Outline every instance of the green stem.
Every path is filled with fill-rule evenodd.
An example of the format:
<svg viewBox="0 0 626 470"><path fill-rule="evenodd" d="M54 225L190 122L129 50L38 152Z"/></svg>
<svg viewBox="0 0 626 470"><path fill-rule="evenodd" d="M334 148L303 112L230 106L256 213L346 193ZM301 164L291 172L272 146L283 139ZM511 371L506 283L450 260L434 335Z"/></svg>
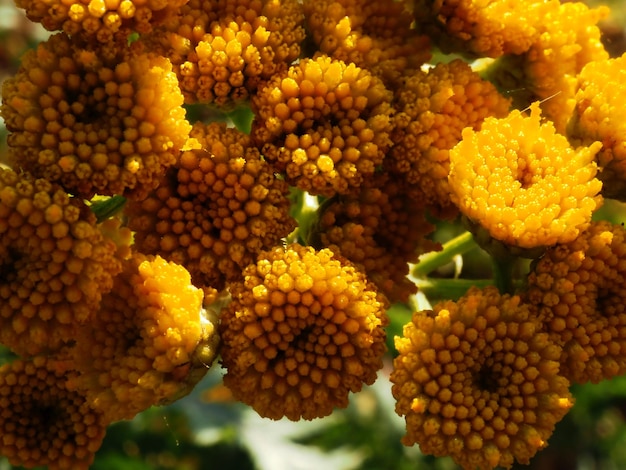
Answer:
<svg viewBox="0 0 626 470"><path fill-rule="evenodd" d="M415 265L411 274L413 277L420 278L425 276L439 267L449 263L457 255L465 253L477 246L470 232L466 232L443 244L442 251L432 252L428 253L420 257L419 262Z"/></svg>
<svg viewBox="0 0 626 470"><path fill-rule="evenodd" d="M96 215L97 222L100 223L116 214L121 211L124 206L126 202L126 198L120 195L116 195L105 199L92 202L91 207L92 212Z"/></svg>
<svg viewBox="0 0 626 470"><path fill-rule="evenodd" d="M470 288L475 286L482 288L495 283L490 279L471 279L430 278L426 279L414 279L419 290L426 295L429 300L445 299L456 300L466 293Z"/></svg>
<svg viewBox="0 0 626 470"><path fill-rule="evenodd" d="M492 263L494 282L501 294L513 294L513 271L515 262L515 258L511 257L501 258L492 257Z"/></svg>

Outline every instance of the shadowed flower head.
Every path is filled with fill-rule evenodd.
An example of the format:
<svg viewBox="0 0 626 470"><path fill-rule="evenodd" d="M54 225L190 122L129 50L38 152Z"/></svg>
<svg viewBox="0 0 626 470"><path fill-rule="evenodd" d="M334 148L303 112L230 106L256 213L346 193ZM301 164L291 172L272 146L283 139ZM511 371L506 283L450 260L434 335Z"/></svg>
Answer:
<svg viewBox="0 0 626 470"><path fill-rule="evenodd" d="M54 31L63 30L66 34L90 40L96 40L102 43L106 43L116 39L122 45L131 32L147 33L152 29L153 25L158 24L178 10L187 0L45 0L15 0L16 6L25 10L27 16L32 21L41 23L47 30Z"/></svg>
<svg viewBox="0 0 626 470"><path fill-rule="evenodd" d="M519 297L501 296L493 286L483 289L473 288L456 302L446 301L436 305L433 311L417 312L403 330L403 336L394 338L399 354L395 359L391 377L393 394L397 401L396 412L406 419L407 435L402 439L405 446L418 443L422 452L438 456L449 455L466 470L491 469L499 466L510 468L515 461L526 465L537 451L546 446L557 422L561 420L573 403L568 380L558 374L561 349L550 340L548 334L539 332L539 326L533 322L529 306L522 304Z"/></svg>
<svg viewBox="0 0 626 470"><path fill-rule="evenodd" d="M0 168L0 341L19 354L27 356L58 349L63 343L73 339L76 327L89 320L98 307L102 294L108 292L114 283L112 279L121 269L120 261L115 257L117 246L97 229L95 216L81 200L72 198L59 187L45 180L33 178L24 173L19 174L10 169Z"/></svg>
<svg viewBox="0 0 626 470"><path fill-rule="evenodd" d="M408 183L408 195L421 204L426 204L437 212L450 215L456 211L450 197L450 190L448 182L449 166L449 150L460 141L462 129L469 127L478 130L485 118L490 116L505 117L509 110L509 100L500 95L492 84L482 79L463 61L455 60L447 64L439 64L427 72L419 71L410 77L396 92L396 113L393 117L394 129L391 135L394 144L384 163L386 168L394 174L398 175Z"/></svg>
<svg viewBox="0 0 626 470"><path fill-rule="evenodd" d="M191 285L189 274L184 267L157 257L147 257L137 254L125 262L123 272L116 277L113 290L102 299L101 307L91 322L80 329L74 347L68 352L78 372L69 379L68 386L86 395L92 406L104 413L110 421L129 419L150 406L179 397L182 391L189 391L204 374L217 354L217 335L212 320L208 321L201 316L203 292Z"/></svg>
<svg viewBox="0 0 626 470"><path fill-rule="evenodd" d="M404 73L416 70L431 57L429 39L412 28L412 16L406 1L350 0L305 0L303 4L307 27L319 51L335 59L354 64L367 69L390 85L397 84Z"/></svg>
<svg viewBox="0 0 626 470"><path fill-rule="evenodd" d="M172 61L187 103L213 103L221 107L233 105L246 100L250 94L255 92L259 85L277 73L284 71L300 54L300 45L306 35L303 26L304 17L301 4L296 0L223 0L211 1L191 0L157 32L148 41Z"/></svg>
<svg viewBox="0 0 626 470"><path fill-rule="evenodd" d="M464 53L481 57L498 57L504 54L520 54L527 51L540 34L539 27L544 20L544 16L550 8L557 8L559 0L522 0L517 2L513 14L511 1L505 0L414 0L414 10L418 28L424 30L443 51Z"/></svg>
<svg viewBox="0 0 626 470"><path fill-rule="evenodd" d="M141 52L140 46L118 49L110 55L104 48L89 49L62 33L53 36L25 55L19 72L3 84L1 112L9 132L9 160L14 166L60 184L69 192L88 198L96 194L110 195L117 194L138 198L154 187L166 168L173 165L187 139L191 125L186 121L182 95L168 59Z"/></svg>
<svg viewBox="0 0 626 470"><path fill-rule="evenodd" d="M284 73L276 75L251 101L255 115L252 131L252 138L262 150L264 157L281 172L285 172L287 181L310 193L331 196L337 193L346 194L359 186L365 177L371 176L381 163L390 144L389 133L391 126L390 117L392 110L390 103L392 97L381 81L366 70L325 56L320 56L316 59L304 59Z"/></svg>
<svg viewBox="0 0 626 470"><path fill-rule="evenodd" d="M551 247L534 265L528 277L525 297L527 301L538 308L539 318L553 341L563 347L563 353L560 360L562 373L573 382L583 383L589 381L594 383L626 373L626 230L622 226L603 221L593 223L572 242Z"/></svg>
<svg viewBox="0 0 626 470"><path fill-rule="evenodd" d="M87 470L94 459L96 451L100 448L108 423L100 412L93 409L83 395L65 388L63 375L55 371L54 361L39 356L29 361L18 360L0 367L0 446L0 454L8 459L11 464L29 468L43 466L51 470Z"/></svg>
<svg viewBox="0 0 626 470"><path fill-rule="evenodd" d="M425 219L425 210L405 195L402 184L387 175L380 175L361 186L359 193L353 196L336 196L323 204L319 212L319 219L312 235L317 246L327 248L345 257L366 273L369 280L376 284L380 291L386 295L391 302L406 301L409 295L417 291L415 284L408 279L409 263L416 263L419 255L436 248L436 244L425 238L435 228Z"/></svg>
<svg viewBox="0 0 626 470"><path fill-rule="evenodd" d="M611 197L626 201L626 121L624 117L624 96L626 96L626 53L619 58L593 61L585 65L578 77L578 86L576 94L576 105L574 113L568 124L567 135L577 143L588 146L595 141L601 141L603 146L596 156L598 164L601 170L598 175L603 184L602 192L605 197Z"/></svg>
<svg viewBox="0 0 626 470"><path fill-rule="evenodd" d="M251 144L249 136L222 124L214 123L208 126L196 124L192 133L206 148L183 152L178 166L160 186L143 201L130 203L126 209L130 227L135 233L135 244L139 251L163 256L187 267L196 286L221 289L226 281L239 279L242 269L253 261L256 253L263 249L269 249L294 230L295 222L289 215L288 187L285 182L277 178L269 164L262 159L257 148Z"/></svg>
<svg viewBox="0 0 626 470"><path fill-rule="evenodd" d="M589 225L592 213L601 205L601 182L595 178L597 167L593 159L601 146L599 142L576 150L571 148L566 138L557 133L550 122L541 123L539 105L534 103L529 117L515 110L505 119L487 118L479 131L464 129L462 141L450 151L451 169L449 179L453 200L463 214L486 230L494 238L512 247L533 248L572 241Z"/></svg>
<svg viewBox="0 0 626 470"><path fill-rule="evenodd" d="M328 248L320 251L295 244L260 253L258 262L244 269L245 281L231 284L233 301L221 315L220 328L222 340L221 357L227 372L223 380L235 397L254 408L261 416L276 419L286 417L292 420L312 419L329 415L335 407L347 407L349 393L361 390L362 385L374 383L377 370L382 367L382 356L386 349L384 326L387 321L383 306L363 275L346 261L338 260Z"/></svg>

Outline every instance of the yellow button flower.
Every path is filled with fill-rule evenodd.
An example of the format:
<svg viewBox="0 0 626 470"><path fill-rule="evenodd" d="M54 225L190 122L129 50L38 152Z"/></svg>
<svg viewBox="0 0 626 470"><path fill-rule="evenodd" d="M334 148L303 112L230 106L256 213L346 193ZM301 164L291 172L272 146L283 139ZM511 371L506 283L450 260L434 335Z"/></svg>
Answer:
<svg viewBox="0 0 626 470"><path fill-rule="evenodd" d="M623 226L603 221L593 223L572 242L551 247L534 266L528 277L525 297L527 301L538 308L538 315L551 339L564 348L560 359L562 373L573 382L581 383L590 382L594 383L626 373L626 231Z"/></svg>
<svg viewBox="0 0 626 470"><path fill-rule="evenodd" d="M51 470L88 470L103 440L108 423L101 412L94 410L84 396L66 388L62 370L57 370L54 360L40 356L29 360L16 360L0 367L0 446L0 455L5 456L12 465L30 468L44 466Z"/></svg>
<svg viewBox="0 0 626 470"><path fill-rule="evenodd" d="M204 374L217 354L217 337L215 325L201 317L203 293L191 284L189 274L185 268L157 257L147 257L137 254L125 262L123 272L116 277L113 290L105 296L92 321L80 328L76 337L76 345L67 353L77 370L68 381L68 386L83 393L91 404L111 421L131 418L148 407L180 397L182 391L189 391ZM196 354L199 350L203 353L200 359Z"/></svg>
<svg viewBox="0 0 626 470"><path fill-rule="evenodd" d="M601 145L598 141L589 147L573 149L564 136L557 134L551 122L542 123L538 103L531 105L531 115L527 116L514 109L505 119L487 118L479 131L464 129L462 141L450 151L451 169L449 179L453 200L463 214L486 230L491 237L512 247L532 248L570 242L589 225L592 213L601 205L601 182L595 178L597 167L593 160Z"/></svg>
<svg viewBox="0 0 626 470"><path fill-rule="evenodd" d="M337 193L346 194L356 189L364 179L374 174L376 167L381 164L391 142L389 138L392 94L385 87L382 81L366 70L325 56L320 56L315 59L304 59L284 73L275 75L251 101L255 117L251 135L267 160L278 170L286 173L287 182L313 194L331 196Z"/></svg>
<svg viewBox="0 0 626 470"><path fill-rule="evenodd" d="M130 48L88 47L61 32L41 43L37 49L26 52L19 72L3 84L1 111L9 131L9 160L13 166L30 172L37 177L60 183L68 192L88 199L95 194L109 195L120 194L128 197L141 198L154 187L167 168L175 163L192 127L186 120L182 95L168 59L143 52L137 42Z"/></svg>
<svg viewBox="0 0 626 470"><path fill-rule="evenodd" d="M483 289L472 288L457 302L447 301L437 304L433 310L414 313L411 321L404 326L402 337L394 338L399 354L394 360L394 369L391 376L393 394L397 401L396 412L405 417L407 430L403 442L406 446L418 443L423 453L439 456L450 455L464 470L510 468L516 461L526 465L537 451L545 447L556 423L562 419L573 403L568 380L559 374L560 347L551 342L547 333L540 333L538 324L533 321L530 307L521 303L518 296L500 295L494 286Z"/></svg>
<svg viewBox="0 0 626 470"><path fill-rule="evenodd" d="M117 246L99 231L94 215L82 200L71 197L57 185L7 168L0 168L0 342L21 355L28 356L57 350L65 343L74 339L77 326L90 320L98 306L102 295L112 288L113 278L121 269L121 263L116 256Z"/></svg>
<svg viewBox="0 0 626 470"><path fill-rule="evenodd" d="M223 383L233 391L234 397L249 405L262 416L274 419L286 417L292 420L312 419L329 415L334 409L347 407L349 392L359 392L363 385L373 383L378 369L382 368L382 356L386 349L384 328L388 321L381 303L364 276L346 261L335 258L330 250L315 251L311 248L295 244L260 253L258 262L244 269L245 281L230 285L233 301L221 315L220 330L222 341L221 357L227 371Z"/></svg>

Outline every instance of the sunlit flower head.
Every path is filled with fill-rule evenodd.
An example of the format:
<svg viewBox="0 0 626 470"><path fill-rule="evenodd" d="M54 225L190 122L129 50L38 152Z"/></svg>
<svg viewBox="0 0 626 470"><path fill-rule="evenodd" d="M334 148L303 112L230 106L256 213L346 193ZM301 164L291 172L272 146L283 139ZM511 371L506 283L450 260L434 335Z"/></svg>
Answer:
<svg viewBox="0 0 626 470"><path fill-rule="evenodd" d="M349 392L359 392L363 385L373 383L378 369L382 368L382 356L386 349L384 326L387 322L384 310L376 292L368 284L365 276L347 262L336 258L329 249L318 251L295 244L261 253L257 262L244 270L245 281L231 284L233 300L220 318L221 352L222 362L227 371L223 381L236 398L249 405L262 416L274 419L286 417L292 420L311 419L327 416L335 409L347 407Z"/></svg>
<svg viewBox="0 0 626 470"><path fill-rule="evenodd" d="M16 360L0 367L0 446L0 455L6 457L10 464L29 468L44 466L51 470L87 470L93 461L96 451L100 448L108 423L101 412L94 410L84 396L65 387L63 374L55 370L54 361L41 356L29 360Z"/></svg>
<svg viewBox="0 0 626 470"><path fill-rule="evenodd" d="M73 339L77 325L89 320L98 306L102 295L112 289L112 279L121 269L120 261L116 257L116 244L103 236L96 225L96 218L82 201L71 197L56 184L5 168L0 168L0 342L22 355L26 356L57 350L63 343Z"/></svg>
<svg viewBox="0 0 626 470"><path fill-rule="evenodd" d="M0 109L8 130L9 159L14 166L60 184L69 192L88 198L95 194L111 195L116 194L139 198L154 187L165 170L176 162L191 127L186 120L182 95L168 59L142 52L140 47L118 50L110 56L101 48L89 49L61 32L25 54L19 73L4 82L2 90L3 105Z"/></svg>
<svg viewBox="0 0 626 470"><path fill-rule="evenodd" d="M131 419L138 412L179 395L182 389L189 391L186 380L195 368L205 372L217 354L217 334L214 324L203 320L201 315L203 292L191 284L189 273L181 266L158 257L148 257L136 254L125 262L123 272L115 278L114 289L102 299L101 306L91 322L83 326L77 334L75 346L69 352L77 372L68 380L68 386L86 395L92 406L104 413L109 420ZM207 344L212 347L212 357L207 358L205 353L200 363L195 354Z"/></svg>
<svg viewBox="0 0 626 470"><path fill-rule="evenodd" d="M504 54L520 54L527 51L540 34L539 27L544 20L544 16L550 8L554 9L559 2L558 0L523 0L516 2L514 8L509 0L414 0L414 10L418 28L429 34L437 46L447 53L456 52L481 57L498 57Z"/></svg>
<svg viewBox="0 0 626 470"><path fill-rule="evenodd" d="M408 196L429 206L435 211L445 213L456 212L450 197L450 190L448 182L449 166L449 150L460 141L462 130L467 127L477 130L487 116L505 117L509 110L509 100L500 95L492 84L482 79L463 61L455 60L447 64L439 64L427 72L415 72L396 92L396 113L393 118L394 129L391 135L394 144L384 164L387 169L408 182Z"/></svg>
<svg viewBox="0 0 626 470"><path fill-rule="evenodd" d="M320 56L316 59L304 59L284 73L277 75L251 100L255 117L252 130L253 139L262 150L264 157L278 170L285 173L288 182L310 193L331 196L337 193L345 194L355 190L367 176L371 176L381 163L391 143L389 136L392 109L390 103L392 96L381 81L366 70L325 56Z"/></svg>
<svg viewBox="0 0 626 470"><path fill-rule="evenodd" d="M388 84L397 84L404 73L416 70L431 57L429 38L412 28L413 18L406 1L348 0L305 0L303 4L307 27L319 51L333 58L365 68L381 78Z"/></svg>
<svg viewBox="0 0 626 470"><path fill-rule="evenodd" d="M526 465L537 451L545 447L556 423L562 419L573 403L568 380L559 374L560 347L551 342L547 333L539 333L539 326L533 322L529 307L521 303L518 296L500 295L494 286L483 289L473 288L456 302L446 301L436 305L433 311L416 312L409 323L404 326L402 337L395 337L395 343L399 354L394 360L394 370L391 375L397 414L405 416L407 431L402 443L409 446L418 443L423 453L438 456L450 456L466 470L491 469L501 466L509 469L515 461Z"/></svg>
<svg viewBox="0 0 626 470"><path fill-rule="evenodd" d="M626 231L623 226L603 221L592 223L587 230L570 243L557 245L551 248L534 264L528 277L525 297L527 301L538 308L538 316L552 340L563 347L561 373L574 382L582 383L590 381L594 383L626 373Z"/></svg>
<svg viewBox="0 0 626 470"><path fill-rule="evenodd" d="M585 65L578 77L578 84L575 97L576 103L574 113L568 124L567 134L574 142L589 145L595 141L600 141L603 145L596 157L600 170L598 177L603 183L602 194L606 197L616 198L626 202L626 121L624 117L624 96L626 96L626 53L619 58L593 61Z"/></svg>
<svg viewBox="0 0 626 470"><path fill-rule="evenodd" d="M146 33L169 16L176 12L187 0L54 0L15 0L16 6L25 10L27 17L32 21L40 23L49 31L63 31L67 34L72 36L106 43L115 40L122 46L131 32Z"/></svg>
<svg viewBox="0 0 626 470"><path fill-rule="evenodd" d="M143 253L159 254L165 258L184 265L191 273L194 284L200 287L224 288L225 282L240 278L242 269L253 261L256 253L272 247L295 228L295 221L289 216L288 185L282 180L277 178L269 164L263 160L248 136L222 124L214 123L208 126L199 124L194 127L194 136L205 145L204 149L189 150L182 154L179 165L159 187L144 200L127 204L126 213L129 218L129 226L135 233L135 246Z"/></svg>
<svg viewBox="0 0 626 470"><path fill-rule="evenodd" d="M368 279L376 284L391 302L406 301L409 295L417 291L415 284L407 278L410 263L416 263L420 254L435 249L437 245L425 238L435 227L425 219L425 210L406 196L400 183L387 175L380 175L360 188L359 193L353 196L337 196L328 200L322 205L312 238L318 247L327 247L347 258L366 273Z"/></svg>
<svg viewBox="0 0 626 470"><path fill-rule="evenodd" d="M592 213L601 205L601 183L596 177L597 167L593 159L601 146L600 142L574 150L564 136L556 133L553 125L549 122L542 123L538 103L534 103L529 116L514 110L504 119L487 118L478 132L468 129L463 130L463 140L450 151L451 169L449 179L453 200L463 214L488 231L491 237L513 247L530 248L570 242L589 225Z"/></svg>
<svg viewBox="0 0 626 470"><path fill-rule="evenodd" d="M221 107L228 107L244 101L265 81L277 73L283 72L300 54L300 48L305 36L302 7L298 0L228 0L212 1L190 0L158 31L147 40L172 61L187 103L212 103Z"/></svg>

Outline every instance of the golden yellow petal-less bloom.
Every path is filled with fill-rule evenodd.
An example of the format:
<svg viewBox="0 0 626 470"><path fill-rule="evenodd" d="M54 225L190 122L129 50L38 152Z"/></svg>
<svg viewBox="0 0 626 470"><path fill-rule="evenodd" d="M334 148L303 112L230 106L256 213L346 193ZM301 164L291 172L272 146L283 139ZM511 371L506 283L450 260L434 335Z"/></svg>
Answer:
<svg viewBox="0 0 626 470"><path fill-rule="evenodd" d="M95 216L81 200L71 197L56 184L5 168L0 168L0 342L22 355L26 356L57 350L63 343L73 339L77 325L88 321L98 307L102 295L112 288L113 278L121 269L121 263L116 257L116 245L98 230Z"/></svg>
<svg viewBox="0 0 626 470"><path fill-rule="evenodd" d="M349 393L360 391L363 385L373 383L378 369L382 368L382 356L386 349L384 328L388 321L381 303L364 276L346 261L341 261L328 249L318 250L294 244L286 247L279 246L259 255L259 260L244 270L245 281L231 284L232 302L222 314L220 324L222 342L221 357L227 372L223 380L235 397L254 408L261 416L276 419L286 417L292 420L312 419L329 415L334 408L347 406Z"/></svg>
<svg viewBox="0 0 626 470"><path fill-rule="evenodd" d="M373 174L377 166L381 164L391 142L389 138L392 93L385 88L382 81L366 70L325 56L320 56L316 59L304 59L284 73L274 76L269 82L251 101L255 117L252 130L252 138L260 148L265 158L280 171L284 172L289 183L313 194L331 196L337 193L346 194L358 188L362 181Z"/></svg>
<svg viewBox="0 0 626 470"><path fill-rule="evenodd" d="M130 203L126 209L130 227L135 233L135 243L139 251L160 255L183 265L190 271L194 284L200 287L224 288L225 281L240 279L242 269L253 261L256 253L272 247L295 228L295 221L289 216L288 185L276 177L270 165L262 159L257 148L253 146L248 135L222 124L214 123L208 126L195 124L193 134L206 148L184 151L176 171L143 201Z"/></svg>
<svg viewBox="0 0 626 470"><path fill-rule="evenodd" d="M101 445L108 423L101 412L94 410L84 396L65 387L63 374L55 371L54 361L41 356L28 360L17 360L0 368L0 455L5 456L12 465L30 468L44 466L50 470L87 470L94 459L94 455Z"/></svg>
<svg viewBox="0 0 626 470"><path fill-rule="evenodd" d="M49 31L56 31L63 30L66 34L90 40L94 40L105 43L115 40L122 46L130 33L137 32L144 34L150 31L154 25L161 23L164 19L176 12L187 0L55 0L15 0L16 6L25 10L27 17L32 21L40 23Z"/></svg>
<svg viewBox="0 0 626 470"><path fill-rule="evenodd" d="M365 68L389 84L398 84L403 74L417 69L431 58L429 38L412 28L413 19L407 1L348 0L304 0L303 5L308 30L319 51L333 58Z"/></svg>
<svg viewBox="0 0 626 470"><path fill-rule="evenodd" d="M596 140L602 142L603 146L596 156L600 170L598 177L603 183L602 194L606 197L616 198L626 202L626 121L624 117L624 98L626 94L626 53L618 58L592 61L585 65L578 77L578 84L575 97L576 103L574 114L568 123L567 132L568 137L578 143L589 145Z"/></svg>
<svg viewBox="0 0 626 470"><path fill-rule="evenodd" d="M626 231L623 226L602 221L592 223L587 230L570 243L557 245L548 249L544 255L533 267L528 277L525 297L527 301L538 308L538 316L552 340L563 347L563 353L560 360L562 373L574 383L597 382L624 374L626 370Z"/></svg>
<svg viewBox="0 0 626 470"><path fill-rule="evenodd" d="M102 47L92 49L61 33L53 36L25 55L19 73L4 83L2 91L3 104L0 108L8 130L9 158L12 165L54 182L58 182L69 192L88 198L96 194L110 195L117 194L140 198L153 188L165 170L176 162L192 126L186 121L182 95L168 59L142 52L139 45L129 48L118 48L111 55Z"/></svg>
<svg viewBox="0 0 626 470"><path fill-rule="evenodd" d="M458 302L446 301L436 305L433 311L415 312L410 323L404 326L402 337L394 338L399 354L394 360L394 370L391 375L393 396L397 399L396 412L405 417L407 430L403 442L406 446L418 443L422 452L438 456L449 455L466 470L486 470L501 466L509 469L516 461L527 465L537 451L545 447L556 423L562 419L573 403L568 380L559 374L560 347L554 344L532 319L529 306L521 303L518 296L500 295L495 287L472 288Z"/></svg>
<svg viewBox="0 0 626 470"><path fill-rule="evenodd" d="M449 150L460 141L462 131L466 126L477 130L485 118L490 116L505 117L509 110L509 100L500 95L492 84L483 80L463 61L455 60L447 64L439 64L427 72L419 71L406 80L404 84L396 90L396 113L393 118L394 128L391 135L394 143L384 165L389 171L405 180L409 184L408 195L444 215L457 212L450 198L450 190L448 182L449 166Z"/></svg>
<svg viewBox="0 0 626 470"><path fill-rule="evenodd" d="M518 0L514 5L508 0L414 0L414 10L418 28L429 34L435 43L445 52L458 52L483 57L498 57L504 54L520 54L528 50L540 33L539 28L544 20L544 16L550 8L554 9L559 2L558 0Z"/></svg>
<svg viewBox="0 0 626 470"><path fill-rule="evenodd" d="M531 115L527 116L514 109L505 119L487 118L478 132L468 129L463 130L463 140L450 151L451 168L449 180L453 201L464 215L487 230L492 237L512 247L531 248L569 242L573 240L589 225L592 213L601 205L601 183L595 176L598 169L593 159L601 146L600 142L574 150L565 137L557 133L551 122L541 122L539 104L531 105Z"/></svg>
<svg viewBox="0 0 626 470"><path fill-rule="evenodd" d="M383 174L362 185L358 194L353 196L337 196L326 201L319 210L319 219L312 235L319 247L329 248L345 257L365 272L367 276L391 302L406 301L409 295L417 291L415 284L407 278L410 263L416 263L420 254L437 248L436 244L425 238L435 228L425 219L425 209L407 197L402 185L387 174Z"/></svg>
<svg viewBox="0 0 626 470"><path fill-rule="evenodd" d="M148 40L172 61L187 103L213 103L221 107L228 106L244 101L265 81L277 73L282 72L300 55L300 46L304 38L302 5L296 0L227 0L211 1L191 0Z"/></svg>
<svg viewBox="0 0 626 470"><path fill-rule="evenodd" d="M123 272L116 277L113 290L102 299L101 306L91 322L79 329L75 345L69 352L77 371L68 381L68 386L86 395L90 403L110 420L129 419L142 410L178 395L182 388L188 389L185 379L194 368L205 372L217 353L215 325L202 321L201 313L203 297L202 291L191 284L189 272L183 267L158 257L150 257L137 254L125 262ZM195 354L207 344L212 345L212 357L203 356L202 363L198 363Z"/></svg>

